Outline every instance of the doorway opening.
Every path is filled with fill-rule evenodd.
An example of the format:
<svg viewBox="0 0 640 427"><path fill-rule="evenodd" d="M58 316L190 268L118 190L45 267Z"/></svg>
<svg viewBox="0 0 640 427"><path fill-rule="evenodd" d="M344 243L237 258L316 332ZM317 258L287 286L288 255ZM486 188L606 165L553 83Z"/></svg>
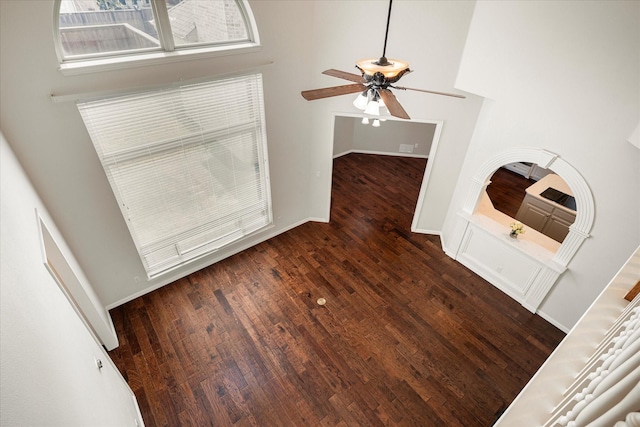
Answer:
<svg viewBox="0 0 640 427"><path fill-rule="evenodd" d="M390 192L402 193L417 181L421 183L412 204L415 210L407 215L411 220L410 231L417 231L417 223L428 187L431 170L435 156L443 124L443 121L407 121L390 118L382 122L379 127L362 124L362 116L354 115L335 115L334 120L333 145L334 168L338 158L349 155L372 156L368 158L383 157L408 158L407 165L399 167L406 167L414 171L419 170L418 176L411 175L394 184L388 183L385 188ZM332 199L334 193L337 189L335 182L332 186ZM403 163L396 160L389 159L388 163ZM375 163L380 164L382 159L378 159ZM386 167L380 165L372 167ZM391 168L397 166L385 166Z"/></svg>

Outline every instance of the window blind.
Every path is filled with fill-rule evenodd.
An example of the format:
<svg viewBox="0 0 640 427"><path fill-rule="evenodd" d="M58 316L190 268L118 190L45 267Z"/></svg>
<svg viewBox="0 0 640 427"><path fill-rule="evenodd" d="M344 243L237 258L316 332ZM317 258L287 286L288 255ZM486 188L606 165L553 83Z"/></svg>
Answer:
<svg viewBox="0 0 640 427"><path fill-rule="evenodd" d="M78 103L78 108L106 173L148 275L153 277L216 250L272 223L262 84L260 73L221 80Z"/></svg>

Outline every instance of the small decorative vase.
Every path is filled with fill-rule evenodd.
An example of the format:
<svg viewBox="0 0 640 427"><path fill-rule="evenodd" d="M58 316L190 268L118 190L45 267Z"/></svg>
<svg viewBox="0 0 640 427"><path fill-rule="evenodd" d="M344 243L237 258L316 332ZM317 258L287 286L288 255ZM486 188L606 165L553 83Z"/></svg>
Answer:
<svg viewBox="0 0 640 427"><path fill-rule="evenodd" d="M509 235L512 238L516 239L518 235L516 231L514 230L512 230Z"/></svg>

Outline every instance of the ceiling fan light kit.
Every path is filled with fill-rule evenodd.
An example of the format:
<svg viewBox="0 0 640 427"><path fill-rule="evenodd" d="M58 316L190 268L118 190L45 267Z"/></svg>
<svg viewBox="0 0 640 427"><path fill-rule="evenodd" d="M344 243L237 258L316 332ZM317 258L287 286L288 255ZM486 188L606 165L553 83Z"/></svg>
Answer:
<svg viewBox="0 0 640 427"><path fill-rule="evenodd" d="M370 115L374 116L378 116L380 113L379 103L375 100L371 100L367 105L365 111L364 109L364 113Z"/></svg>
<svg viewBox="0 0 640 427"><path fill-rule="evenodd" d="M372 79L375 74L379 72L383 75L385 80L389 81L389 83L394 83L402 77L406 73L410 72L409 65L408 63L400 60L392 59L388 60L383 56L377 60L373 59L363 59L356 62L356 67L365 75Z"/></svg>
<svg viewBox="0 0 640 427"><path fill-rule="evenodd" d="M390 17L393 0L390 0L384 41L383 54L379 59L364 59L357 61L355 67L360 71L360 75L334 69L325 70L323 74L354 82L354 84L311 90L300 92L307 101L360 92L359 96L354 100L353 105L368 115L376 116L372 126L380 127L380 107L385 107L392 116L404 119L411 119L390 89L409 90L461 98L466 98L461 95L405 87L393 86L401 77L411 72L408 62L400 60L386 58L386 49ZM369 118L363 117L362 124L369 124Z"/></svg>
<svg viewBox="0 0 640 427"><path fill-rule="evenodd" d="M367 90L362 93L358 95L358 97L354 100L353 105L357 108L361 110L365 110L369 102L369 90Z"/></svg>

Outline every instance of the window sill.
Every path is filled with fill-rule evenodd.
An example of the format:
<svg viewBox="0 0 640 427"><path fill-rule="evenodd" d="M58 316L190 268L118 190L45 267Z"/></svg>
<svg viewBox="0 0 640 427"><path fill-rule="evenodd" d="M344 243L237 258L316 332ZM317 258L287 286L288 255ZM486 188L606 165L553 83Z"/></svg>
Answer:
<svg viewBox="0 0 640 427"><path fill-rule="evenodd" d="M244 44L210 48L186 49L169 52L157 52L135 55L125 55L117 57L72 61L61 64L58 70L64 75L76 75L95 72L99 72L163 64L191 60L195 60L221 56L259 51L261 49L261 45L254 43L242 43Z"/></svg>

